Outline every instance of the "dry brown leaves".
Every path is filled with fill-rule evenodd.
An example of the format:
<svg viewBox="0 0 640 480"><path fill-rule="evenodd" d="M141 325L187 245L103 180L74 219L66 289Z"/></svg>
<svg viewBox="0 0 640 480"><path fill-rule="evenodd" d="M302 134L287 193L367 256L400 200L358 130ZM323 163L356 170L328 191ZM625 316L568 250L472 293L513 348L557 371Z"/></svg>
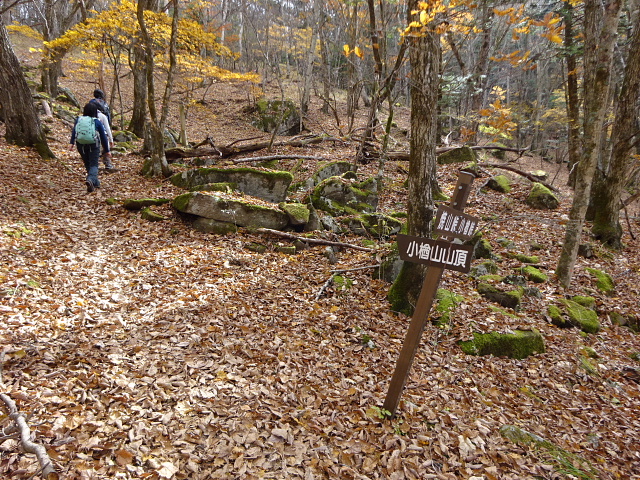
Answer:
<svg viewBox="0 0 640 480"><path fill-rule="evenodd" d="M320 245L291 256L269 251L261 256L243 248L250 241L278 241L243 232L223 238L194 232L168 206L157 209L171 218L161 223L146 223L135 213L105 202L108 198L172 197L178 193L168 182L138 176L142 159L134 155L115 158L122 172L102 178L103 186L96 194L86 195L78 155L65 151L67 131L53 123L57 161L43 162L30 151L0 143L0 293L0 338L9 351L2 369L6 390L29 417L38 441L45 445L63 479L232 479L500 479L569 478L542 452L509 443L497 431L504 424L517 425L588 461L603 479L639 478L640 388L633 374L640 366L630 355L640 353L640 337L606 320L601 334L586 336L548 324L545 305L570 292L596 295L599 310L637 314L639 275L638 242L626 236L627 249L617 254L598 249L596 259L579 259L572 291L564 293L553 281L541 286L541 298L528 297L517 316L495 310L476 294L473 281L463 274L446 272L442 285L466 297L448 331L428 325L396 418L385 422L378 416L409 319L390 313L386 299L387 285L358 270L345 274L356 283L348 290L331 289L315 303L315 295L335 269L355 268L376 262L370 254L349 250L338 252L338 264L329 264ZM510 237L520 253L528 253L531 242L542 244L541 265L550 272L556 265L570 198L565 191L561 210L553 212L530 211L521 201L528 187L521 181L508 196L474 190L467 212L482 218L486 236L503 259L501 273L511 273L520 265L508 258L496 239ZM523 360L465 356L455 343L476 331L530 328L544 332L548 352ZM28 478L38 471L35 459L21 453L14 439L0 443L0 472L3 477ZM382 211L403 210L402 169L389 163ZM238 101L227 108L217 95L214 102L226 129L215 131L220 140L249 137L248 132L228 130L230 123L251 129L234 115ZM597 294L584 266L602 268L611 273L619 286L616 299ZM596 374L586 372L579 356L585 345L597 350ZM442 167L439 180L446 190L454 187L456 171ZM351 159L353 148L331 150L333 157ZM314 162L305 162L298 177L312 174ZM340 240L358 244L364 239L346 236ZM193 137L207 133L194 123ZM313 147L298 153L308 154L324 147ZM363 175L377 165L361 167ZM217 124L211 116L206 129Z"/></svg>

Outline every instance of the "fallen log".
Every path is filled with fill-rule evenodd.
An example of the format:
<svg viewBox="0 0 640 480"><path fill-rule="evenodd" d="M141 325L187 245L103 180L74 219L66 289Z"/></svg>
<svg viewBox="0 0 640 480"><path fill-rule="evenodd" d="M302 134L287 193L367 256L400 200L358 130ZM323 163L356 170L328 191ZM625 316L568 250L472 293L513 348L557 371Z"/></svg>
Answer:
<svg viewBox="0 0 640 480"><path fill-rule="evenodd" d="M245 144L238 144L244 140L235 141L225 146L216 146L212 139L208 138L193 148L188 148L178 147L165 150L166 159L170 162L185 158L206 157L213 157L224 158L241 153L245 153L269 148L272 143L268 140L263 140L256 142ZM322 135L312 136L296 137L286 141L276 142L271 146L280 146L303 147L318 144L329 141L336 142L343 142L346 140Z"/></svg>
<svg viewBox="0 0 640 480"><path fill-rule="evenodd" d="M491 163L482 163L478 165L481 167L497 168L506 170L511 171L520 175L535 183L539 183L543 185L547 188L557 193L560 191L557 188L550 184L541 180L533 175L511 166Z"/></svg>

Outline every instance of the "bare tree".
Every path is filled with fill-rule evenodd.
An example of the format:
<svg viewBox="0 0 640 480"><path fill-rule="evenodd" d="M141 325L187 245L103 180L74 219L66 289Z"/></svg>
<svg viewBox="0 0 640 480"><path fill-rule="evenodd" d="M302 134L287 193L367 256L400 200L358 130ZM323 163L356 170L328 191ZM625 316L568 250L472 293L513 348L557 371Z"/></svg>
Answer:
<svg viewBox="0 0 640 480"><path fill-rule="evenodd" d="M593 179L598 159L602 152L602 132L607 111L613 52L621 0L606 0L602 3L597 0L585 0L585 45L583 94L584 102L583 143L583 153L577 169L574 197L566 229L562 251L556 270L556 274L561 284L566 288L570 285L589 201Z"/></svg>

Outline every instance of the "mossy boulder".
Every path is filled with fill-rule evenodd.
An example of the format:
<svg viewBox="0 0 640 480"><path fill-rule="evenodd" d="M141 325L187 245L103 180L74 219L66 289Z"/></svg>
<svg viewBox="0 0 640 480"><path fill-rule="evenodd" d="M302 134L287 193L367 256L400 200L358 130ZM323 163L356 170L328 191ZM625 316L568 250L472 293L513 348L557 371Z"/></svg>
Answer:
<svg viewBox="0 0 640 480"><path fill-rule="evenodd" d="M594 297L588 296L576 295L571 298L571 300L586 308L590 309L595 311L596 305L596 300Z"/></svg>
<svg viewBox="0 0 640 480"><path fill-rule="evenodd" d="M471 148L467 146L456 148L449 151L441 154L437 156L437 160L438 164L466 163L472 162L473 163L477 162L477 158L475 152Z"/></svg>
<svg viewBox="0 0 640 480"><path fill-rule="evenodd" d="M498 266L492 260L488 260L472 267L469 273L470 276L476 278L483 276L483 275L496 274L498 273Z"/></svg>
<svg viewBox="0 0 640 480"><path fill-rule="evenodd" d="M548 280L548 276L535 267L528 265L520 269L521 273L530 281L537 283L544 283Z"/></svg>
<svg viewBox="0 0 640 480"><path fill-rule="evenodd" d="M515 330L514 333L474 333L472 340L459 342L459 345L463 352L470 355L491 355L499 357L507 357L517 359L522 359L534 354L545 352L545 346L544 339L538 330Z"/></svg>
<svg viewBox="0 0 640 480"><path fill-rule="evenodd" d="M397 219L380 213L372 213L370 214L364 214L354 217L347 218L342 222L353 232L358 235L366 235L377 238L385 238L400 232L404 224Z"/></svg>
<svg viewBox="0 0 640 480"><path fill-rule="evenodd" d="M615 294L615 284L612 277L607 273L601 270L591 268L584 269L596 279L596 287L603 293L607 295L611 295Z"/></svg>
<svg viewBox="0 0 640 480"><path fill-rule="evenodd" d="M516 254L512 254L511 256L519 261L523 263L535 264L540 263L540 260L538 256L534 255Z"/></svg>
<svg viewBox="0 0 640 480"><path fill-rule="evenodd" d="M310 198L312 203L316 209L322 210L334 216L351 215L358 215L362 213L370 213L375 211L378 203L378 182L374 179L369 179L360 183L355 183L341 177L334 176L326 179L316 186L312 193Z"/></svg>
<svg viewBox="0 0 640 480"><path fill-rule="evenodd" d="M613 325L623 326L628 328L635 332L640 332L640 319L637 315L631 314L623 314L617 311L613 311L609 313L609 317Z"/></svg>
<svg viewBox="0 0 640 480"><path fill-rule="evenodd" d="M484 258L489 259L493 258L492 247L490 243L487 239L483 238L479 238L477 242L475 243L473 253L473 258L477 259L480 258Z"/></svg>
<svg viewBox="0 0 640 480"><path fill-rule="evenodd" d="M507 290L509 291L502 290L497 287L487 283L480 283L477 288L478 293L487 299L500 305L506 308L511 308L516 311L519 309L523 294L522 288L518 288L514 290Z"/></svg>
<svg viewBox="0 0 640 480"><path fill-rule="evenodd" d="M147 207L164 205L171 202L171 199L161 198L154 199L148 198L143 199L125 199L122 203L123 207L128 210L137 211Z"/></svg>
<svg viewBox="0 0 640 480"><path fill-rule="evenodd" d="M238 228L236 224L229 222L223 222L212 219L201 217L199 217L194 220L193 224L193 228L197 231L205 233L210 233L220 235L224 235L237 232Z"/></svg>
<svg viewBox="0 0 640 480"><path fill-rule="evenodd" d="M272 133L277 130L277 134L282 135L298 135L302 130L302 125L300 112L294 101L288 99L282 100L268 100L263 98L256 102L255 107L257 117L253 122L254 126L266 132Z"/></svg>
<svg viewBox="0 0 640 480"><path fill-rule="evenodd" d="M265 253L268 247L265 245L255 242L250 242L245 245L244 248L253 252L263 254L261 253Z"/></svg>
<svg viewBox="0 0 640 480"><path fill-rule="evenodd" d="M548 313L553 324L562 328L578 327L583 331L587 333L597 333L600 329L601 325L597 314L594 310L585 307L571 300L565 299L560 299L560 306L552 305L548 306Z"/></svg>
<svg viewBox="0 0 640 480"><path fill-rule="evenodd" d="M342 161L336 161L325 164L319 168L313 176L309 180L307 184L308 188L311 188L330 177L337 176L342 176L350 172L355 173L357 168L352 162Z"/></svg>
<svg viewBox="0 0 640 480"><path fill-rule="evenodd" d="M542 182L544 182L548 180L549 176L548 172L547 172L543 170L535 170L530 172L530 175L534 177L536 179Z"/></svg>
<svg viewBox="0 0 640 480"><path fill-rule="evenodd" d="M548 188L540 183L535 182L532 186L531 190L525 201L526 204L535 209L552 210L557 208L560 202L555 194Z"/></svg>
<svg viewBox="0 0 640 480"><path fill-rule="evenodd" d="M440 327L444 327L451 324L452 320L452 315L456 308L464 299L464 297L456 294L451 291L444 289L438 289L435 298L437 302L432 314L431 319L432 323Z"/></svg>
<svg viewBox="0 0 640 480"><path fill-rule="evenodd" d="M167 217L164 216L158 213L153 211L148 207L141 209L141 218L148 221L153 222L157 222L167 220Z"/></svg>
<svg viewBox="0 0 640 480"><path fill-rule="evenodd" d="M258 205L238 199L225 198L209 192L191 192L176 197L173 202L173 207L179 211L223 222L233 223L240 226L269 228L278 230L288 225L289 221L288 215L280 209Z"/></svg>
<svg viewBox="0 0 640 480"><path fill-rule="evenodd" d="M199 168L176 174L170 177L171 184L181 188L190 189L196 186L217 183L228 183L237 185L237 190L248 195L254 196L270 202L278 203L285 200L289 186L293 179L293 175L285 171L278 171L262 170L246 167L238 168Z"/></svg>
<svg viewBox="0 0 640 480"><path fill-rule="evenodd" d="M503 175L497 175L490 178L487 182L487 187L498 192L503 193L509 193L511 190L511 181L507 176Z"/></svg>
<svg viewBox="0 0 640 480"><path fill-rule="evenodd" d="M220 182L216 183L212 183L201 185L196 185L188 189L191 191L204 191L223 192L230 193L238 189L237 183L229 182Z"/></svg>
<svg viewBox="0 0 640 480"><path fill-rule="evenodd" d="M397 243L394 243L392 250L381 262L378 268L374 269L372 273L373 278L381 279L389 283L393 283L398 276L404 262L400 259L398 249Z"/></svg>
<svg viewBox="0 0 640 480"><path fill-rule="evenodd" d="M284 202L278 205L289 217L289 224L294 226L305 225L309 222L310 215L310 211L308 207L301 203L284 203Z"/></svg>

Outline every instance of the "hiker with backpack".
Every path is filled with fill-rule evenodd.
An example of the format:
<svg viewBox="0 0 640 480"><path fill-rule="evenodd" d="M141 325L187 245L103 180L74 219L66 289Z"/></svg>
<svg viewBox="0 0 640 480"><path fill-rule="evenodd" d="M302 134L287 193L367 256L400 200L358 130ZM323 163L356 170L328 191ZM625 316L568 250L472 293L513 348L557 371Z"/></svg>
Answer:
<svg viewBox="0 0 640 480"><path fill-rule="evenodd" d="M98 178L98 174L101 146L106 156L111 157L109 142L103 125L97 117L98 109L95 103L89 102L84 107L82 116L77 118L73 128L70 143L70 150L75 145L82 158L87 174L85 183L89 193L100 187L100 183Z"/></svg>
<svg viewBox="0 0 640 480"><path fill-rule="evenodd" d="M113 148L113 137L111 129L111 114L109 106L105 99L105 93L100 89L95 89L93 93L94 98L89 101L98 107L98 119L103 123L109 142L110 148ZM103 155L102 156L102 160L105 166L105 171L108 173L113 173L119 170L113 165L111 156Z"/></svg>
<svg viewBox="0 0 640 480"><path fill-rule="evenodd" d="M94 98L89 101L96 105L99 111L101 111L107 118L109 127L111 127L112 123L110 108L106 101L104 92L100 89L95 89L93 93Z"/></svg>

